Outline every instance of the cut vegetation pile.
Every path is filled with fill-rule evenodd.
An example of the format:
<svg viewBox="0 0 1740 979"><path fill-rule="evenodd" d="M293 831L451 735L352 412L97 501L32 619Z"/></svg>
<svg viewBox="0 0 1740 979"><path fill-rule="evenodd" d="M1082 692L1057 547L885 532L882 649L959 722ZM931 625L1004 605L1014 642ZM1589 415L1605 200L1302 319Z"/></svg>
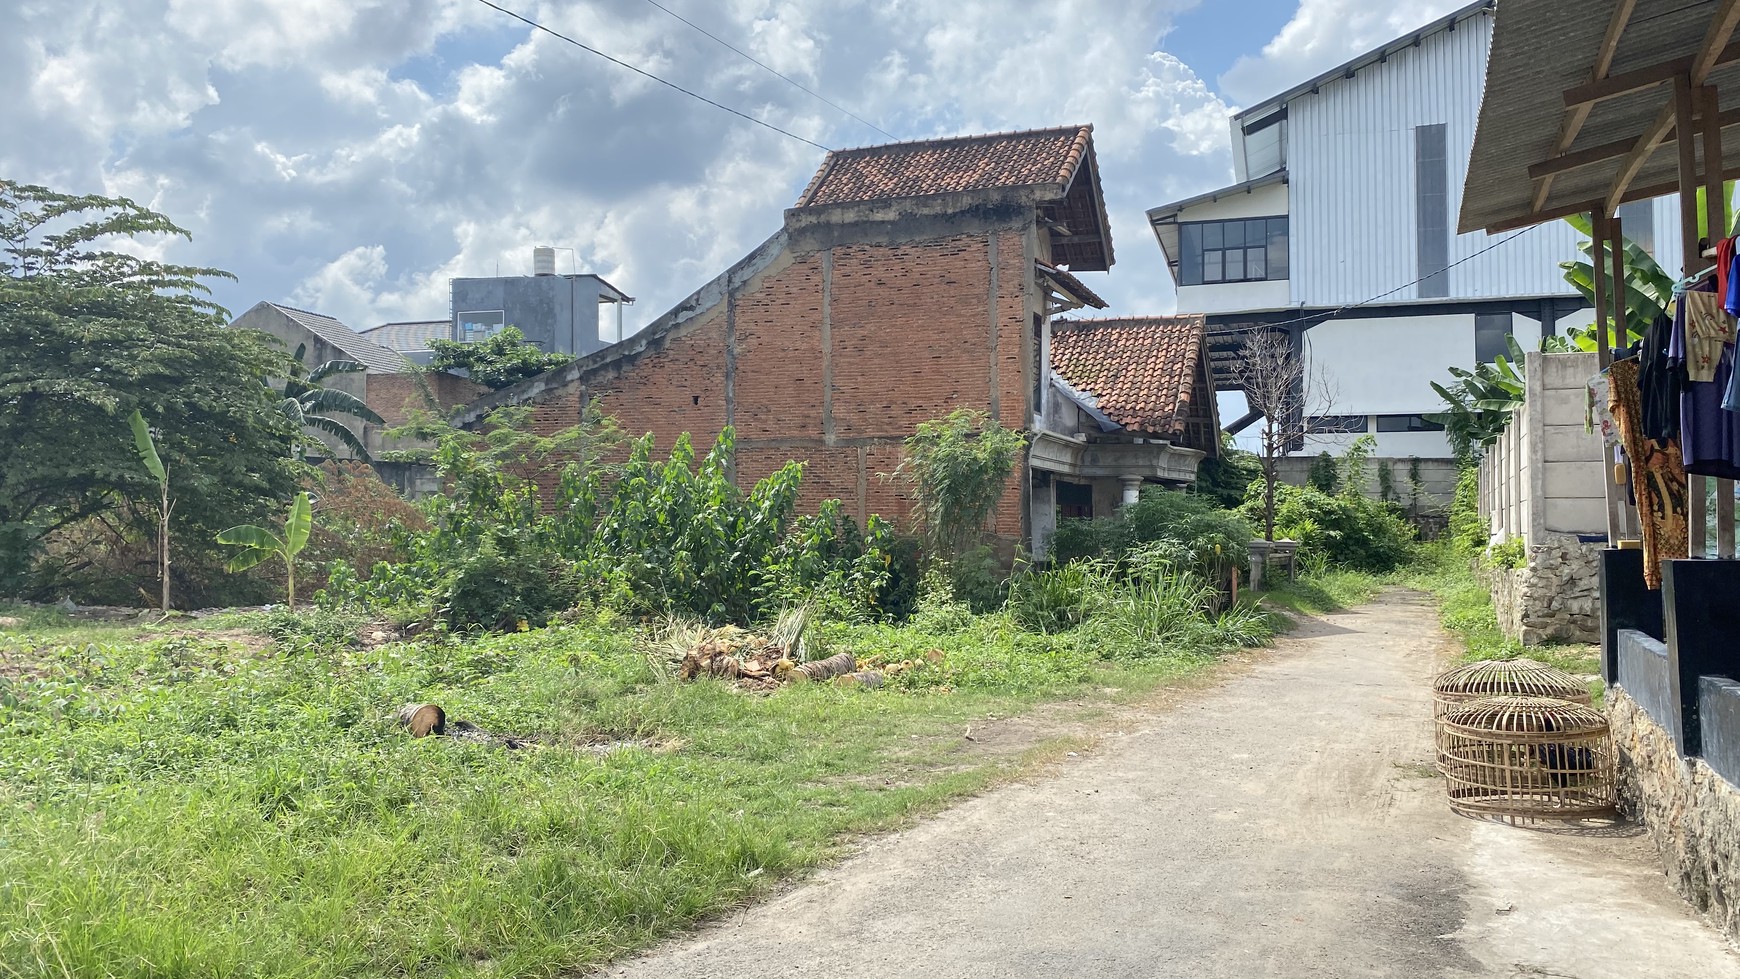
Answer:
<svg viewBox="0 0 1740 979"><path fill-rule="evenodd" d="M888 660L885 656L873 654L862 661L852 652L841 652L822 658L803 661L806 648L801 637L804 614L783 617L773 637L759 635L734 626L676 632L671 641L678 653L677 677L685 681L710 678L728 680L745 690L766 692L788 683L830 681L839 686L880 688L886 679L942 663L943 652L935 648L916 658Z"/></svg>

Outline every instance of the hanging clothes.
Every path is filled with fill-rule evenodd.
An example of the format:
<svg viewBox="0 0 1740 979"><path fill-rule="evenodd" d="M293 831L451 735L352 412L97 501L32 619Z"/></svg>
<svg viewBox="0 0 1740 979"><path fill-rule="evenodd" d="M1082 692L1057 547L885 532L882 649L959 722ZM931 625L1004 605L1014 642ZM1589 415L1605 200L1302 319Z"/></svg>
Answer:
<svg viewBox="0 0 1740 979"><path fill-rule="evenodd" d="M1635 383L1641 403L1640 436L1661 441L1676 439L1680 432L1680 396L1685 382L1683 365L1670 357L1670 350L1676 321L1665 315L1658 317L1646 331L1639 347L1635 368Z"/></svg>
<svg viewBox="0 0 1740 979"><path fill-rule="evenodd" d="M1732 267L1736 257L1735 240L1732 236L1718 240L1716 247L1716 260L1717 294L1726 305L1730 293L1732 274Z"/></svg>
<svg viewBox="0 0 1740 979"><path fill-rule="evenodd" d="M1610 369L1610 409L1621 432L1622 444L1629 461L1643 539L1645 582L1651 591L1661 587L1661 560L1684 557L1688 554L1687 481L1679 448L1671 439L1659 440L1645 436L1643 420L1644 405L1639 384L1641 364L1630 359L1615 362Z"/></svg>
<svg viewBox="0 0 1740 979"><path fill-rule="evenodd" d="M1740 416L1721 407L1734 374L1733 320L1715 303L1714 282L1705 281L1685 292L1678 301L1668 348L1669 365L1683 371L1679 402L1679 441L1686 473L1726 479L1740 478Z"/></svg>

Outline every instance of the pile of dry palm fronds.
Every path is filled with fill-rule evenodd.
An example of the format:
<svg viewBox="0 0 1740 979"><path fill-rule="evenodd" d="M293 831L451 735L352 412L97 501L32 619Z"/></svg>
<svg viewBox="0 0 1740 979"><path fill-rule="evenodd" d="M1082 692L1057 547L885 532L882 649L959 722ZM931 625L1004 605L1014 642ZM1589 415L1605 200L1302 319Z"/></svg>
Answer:
<svg viewBox="0 0 1740 979"><path fill-rule="evenodd" d="M675 662L679 679L716 678L730 680L744 689L766 691L787 683L817 681L874 688L882 686L885 673L894 674L923 665L924 661L903 662L876 669L865 668L851 652L843 652L810 661L803 634L810 615L806 607L783 613L770 635L759 635L731 625L717 628L675 625L667 630L662 643L667 662ZM940 660L940 651L928 662Z"/></svg>

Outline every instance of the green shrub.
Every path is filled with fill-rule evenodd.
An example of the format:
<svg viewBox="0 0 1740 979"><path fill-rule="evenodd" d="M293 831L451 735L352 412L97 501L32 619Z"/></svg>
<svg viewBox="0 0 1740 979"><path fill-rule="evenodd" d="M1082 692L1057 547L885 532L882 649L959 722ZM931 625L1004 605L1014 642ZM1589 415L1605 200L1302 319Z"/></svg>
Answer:
<svg viewBox="0 0 1740 979"><path fill-rule="evenodd" d="M1110 517L1061 521L1051 540L1052 560L1061 563L1092 557L1121 563L1138 549L1167 542L1189 555L1194 572L1216 581L1229 567L1248 567L1248 545L1255 533L1249 521L1237 511L1222 509L1203 496L1151 487L1144 491L1139 500Z"/></svg>
<svg viewBox="0 0 1740 979"><path fill-rule="evenodd" d="M1474 552L1486 547L1490 537L1486 522L1479 515L1478 467L1471 464L1465 464L1459 473L1448 518L1448 538L1454 546L1466 552Z"/></svg>
<svg viewBox="0 0 1740 979"><path fill-rule="evenodd" d="M1298 540L1302 559L1319 553L1333 566L1373 572L1389 572L1406 562L1413 552L1418 531L1405 520L1398 505L1344 493L1333 497L1310 487L1279 485L1276 492L1276 538ZM1246 515L1261 516L1263 506L1261 484L1254 484L1242 509Z"/></svg>
<svg viewBox="0 0 1740 979"><path fill-rule="evenodd" d="M1508 537L1503 541L1493 545L1488 549L1485 561L1492 567L1512 570L1524 568L1528 565L1528 554L1524 539L1517 537Z"/></svg>
<svg viewBox="0 0 1740 979"><path fill-rule="evenodd" d="M1327 494L1335 494L1340 488L1341 476L1339 468L1333 456L1326 450L1320 452L1311 462L1307 475L1307 484L1313 488Z"/></svg>
<svg viewBox="0 0 1740 979"><path fill-rule="evenodd" d="M1088 561L1075 561L1050 569L1024 571L1010 578L1006 607L1016 622L1029 631L1044 633L1064 632L1082 624L1090 615L1097 597L1095 590L1101 579L1094 564Z"/></svg>

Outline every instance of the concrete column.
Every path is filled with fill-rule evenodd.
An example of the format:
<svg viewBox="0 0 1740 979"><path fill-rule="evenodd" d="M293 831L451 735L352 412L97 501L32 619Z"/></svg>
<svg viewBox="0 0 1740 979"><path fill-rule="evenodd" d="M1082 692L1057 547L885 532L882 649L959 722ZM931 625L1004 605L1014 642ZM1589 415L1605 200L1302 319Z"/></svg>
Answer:
<svg viewBox="0 0 1740 979"><path fill-rule="evenodd" d="M1139 476L1120 476L1119 478L1122 488L1121 506L1130 506L1138 501L1143 479Z"/></svg>

